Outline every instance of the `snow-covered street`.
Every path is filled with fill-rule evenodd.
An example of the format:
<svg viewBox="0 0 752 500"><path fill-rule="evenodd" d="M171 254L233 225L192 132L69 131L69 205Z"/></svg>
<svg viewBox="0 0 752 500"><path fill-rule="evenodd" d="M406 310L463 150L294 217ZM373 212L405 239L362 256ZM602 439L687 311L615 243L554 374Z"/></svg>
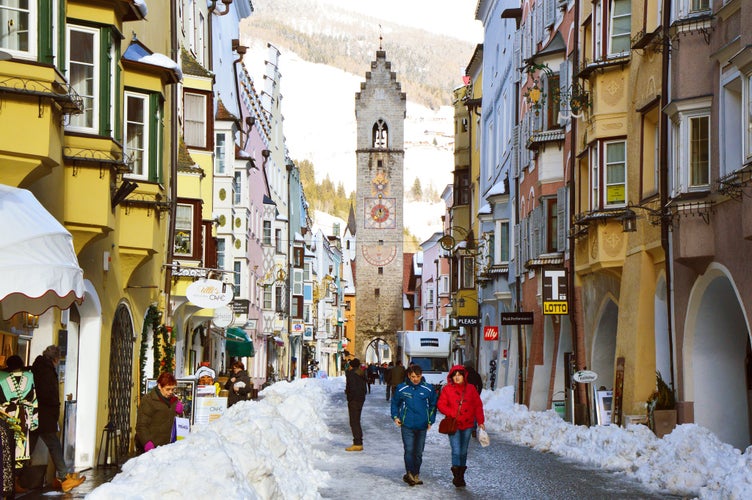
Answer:
<svg viewBox="0 0 752 500"><path fill-rule="evenodd" d="M486 449L473 442L468 457L467 488L457 490L451 485L450 452L447 440L434 426L428 434L421 476L426 484L409 488L401 479L404 472L400 434L390 419L383 385L374 385L363 409L364 452L347 452L343 449L352 443L344 394L344 378L308 379L278 383L262 392L260 400L235 404L222 418L202 428L195 428L188 438L127 461L112 482L100 486L87 498L203 498L286 499L344 498L367 495L417 499L450 498L665 498L669 497L752 498L752 452L742 454L697 425L682 425L661 441L642 425L625 428L571 426L552 412L532 412L511 402L511 388L483 392L487 423L492 442Z"/></svg>

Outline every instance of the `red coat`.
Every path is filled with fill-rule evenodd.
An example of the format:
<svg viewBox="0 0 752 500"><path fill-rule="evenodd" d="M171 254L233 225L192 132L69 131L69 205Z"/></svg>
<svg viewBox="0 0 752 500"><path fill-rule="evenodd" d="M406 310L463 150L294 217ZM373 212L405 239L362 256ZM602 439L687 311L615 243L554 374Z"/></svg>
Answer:
<svg viewBox="0 0 752 500"><path fill-rule="evenodd" d="M472 427L476 424L484 424L485 420L482 401L475 387L466 383L459 385L451 382L442 388L437 405L438 410L444 415L457 418L457 428L461 430ZM458 415L458 408L464 394L464 399Z"/></svg>

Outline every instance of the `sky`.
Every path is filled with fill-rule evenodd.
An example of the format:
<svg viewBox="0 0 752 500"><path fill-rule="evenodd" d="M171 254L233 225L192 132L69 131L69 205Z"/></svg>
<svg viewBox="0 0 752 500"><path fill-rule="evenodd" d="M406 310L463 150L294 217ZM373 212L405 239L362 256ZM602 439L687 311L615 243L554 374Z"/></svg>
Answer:
<svg viewBox="0 0 752 500"><path fill-rule="evenodd" d="M290 382L279 382L262 391L258 401L239 402L216 421L194 429L185 439L130 459L114 479L94 490L87 499L184 499L188 491L191 498L323 499L322 492L331 491L359 468L359 477L363 477L360 461L350 459L336 434L343 430L328 427L333 412L347 412L340 406L326 404L344 391L344 376L321 379L301 379ZM681 424L670 434L659 440L645 425L587 427L570 425L552 411L532 412L512 402L514 387L482 392L487 428L493 440L502 436L514 443L561 456L588 466L621 473L642 483L648 488L681 496L706 499L748 499L752 490L752 446L744 453L718 440L710 431L694 424ZM370 478L358 486L358 491L377 491L386 495L378 461ZM427 448L447 439L438 433L435 426L429 431ZM394 462L394 457L379 456L378 460Z"/></svg>

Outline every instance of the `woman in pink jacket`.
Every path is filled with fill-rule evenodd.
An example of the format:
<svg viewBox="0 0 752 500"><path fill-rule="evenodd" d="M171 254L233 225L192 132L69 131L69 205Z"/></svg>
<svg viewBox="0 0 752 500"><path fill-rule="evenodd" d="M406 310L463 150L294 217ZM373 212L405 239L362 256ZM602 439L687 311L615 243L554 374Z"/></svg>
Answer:
<svg viewBox="0 0 752 500"><path fill-rule="evenodd" d="M450 370L447 378L448 384L442 389L437 405L438 410L448 417L456 417L457 427L457 432L448 435L452 453L452 462L453 484L458 488L466 485L464 475L467 468L466 463L469 444L476 421L480 428L485 429L484 422L485 421L482 402L476 388L472 385L467 383L467 369L461 365L455 365Z"/></svg>

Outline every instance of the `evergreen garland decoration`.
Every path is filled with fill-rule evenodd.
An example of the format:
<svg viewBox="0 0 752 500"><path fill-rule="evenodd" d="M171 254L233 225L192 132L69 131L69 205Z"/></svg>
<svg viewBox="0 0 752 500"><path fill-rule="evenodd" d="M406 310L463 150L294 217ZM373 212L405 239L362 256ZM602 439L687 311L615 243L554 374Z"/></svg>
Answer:
<svg viewBox="0 0 752 500"><path fill-rule="evenodd" d="M144 394L146 390L146 375L145 371L146 367L146 358L149 336L149 328L151 327L152 332L156 332L158 327L161 314L155 305L150 305L147 311L141 334L141 339L139 365L140 389L140 394Z"/></svg>

